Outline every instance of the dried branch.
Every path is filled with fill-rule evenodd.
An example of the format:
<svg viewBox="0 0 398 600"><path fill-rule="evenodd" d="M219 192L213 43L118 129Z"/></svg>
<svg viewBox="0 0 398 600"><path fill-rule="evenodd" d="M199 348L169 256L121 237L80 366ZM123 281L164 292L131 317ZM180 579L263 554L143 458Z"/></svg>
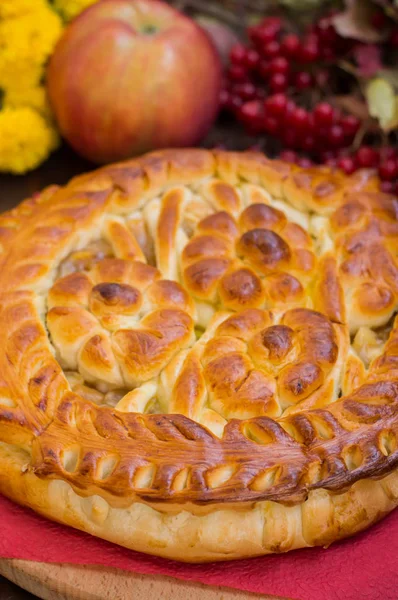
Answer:
<svg viewBox="0 0 398 600"><path fill-rule="evenodd" d="M262 16L278 7L278 0L226 0L217 2L210 2L207 0L172 0L171 3L178 9L183 11L188 9L200 12L202 14L215 18L236 29L242 31L248 26L250 17L257 16Z"/></svg>
<svg viewBox="0 0 398 600"><path fill-rule="evenodd" d="M230 26L240 30L245 27L246 18L242 24L242 16L232 11L221 5L211 3L206 0L177 0L172 3L175 7L182 11L189 9L193 9L201 13L215 18Z"/></svg>

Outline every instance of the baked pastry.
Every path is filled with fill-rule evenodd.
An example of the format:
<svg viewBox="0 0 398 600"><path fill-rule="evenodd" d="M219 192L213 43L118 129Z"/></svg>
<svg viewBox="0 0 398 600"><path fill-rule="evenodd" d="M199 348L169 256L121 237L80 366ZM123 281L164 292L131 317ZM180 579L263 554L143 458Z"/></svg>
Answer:
<svg viewBox="0 0 398 600"><path fill-rule="evenodd" d="M367 527L398 505L398 326L393 322L398 300L398 198L378 192L378 179L366 170L349 177L324 167L306 169L266 159L262 154L196 150L159 151L73 179L65 188L51 187L0 217L1 254L0 359L0 492L48 517L133 549L186 561L229 559L330 543Z"/></svg>

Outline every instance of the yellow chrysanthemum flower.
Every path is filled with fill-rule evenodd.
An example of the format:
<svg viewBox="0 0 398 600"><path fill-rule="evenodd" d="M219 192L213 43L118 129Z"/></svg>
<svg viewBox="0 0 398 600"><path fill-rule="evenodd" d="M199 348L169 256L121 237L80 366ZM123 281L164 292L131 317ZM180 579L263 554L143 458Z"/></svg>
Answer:
<svg viewBox="0 0 398 600"><path fill-rule="evenodd" d="M47 5L46 0L0 0L0 19L3 19L13 17L18 17L25 14L34 12L41 9Z"/></svg>
<svg viewBox="0 0 398 600"><path fill-rule="evenodd" d="M79 14L86 8L95 3L99 0L55 0L54 5L55 7L67 21L72 19Z"/></svg>
<svg viewBox="0 0 398 600"><path fill-rule="evenodd" d="M59 140L56 130L50 126L40 114L31 108L25 107L23 108L4 108L0 113L0 171L21 174L36 167L43 162L57 145Z"/></svg>
<svg viewBox="0 0 398 600"><path fill-rule="evenodd" d="M6 19L0 22L0 87L6 88L16 81L29 78L31 73L34 77L42 75L39 69L45 63L51 54L62 32L62 22L59 16L48 6L16 18Z"/></svg>
<svg viewBox="0 0 398 600"><path fill-rule="evenodd" d="M59 135L56 128L43 81L45 76L45 67L63 30L63 19L70 20L98 0L21 0L0 0L0 90L4 94L0 111L0 171L18 174L37 168L59 144Z"/></svg>
<svg viewBox="0 0 398 600"><path fill-rule="evenodd" d="M17 65L14 71L8 70L2 70L0 65L0 90L5 94L10 88L11 90L28 89L39 86L44 77L44 70L43 66L33 65L28 69L25 62L23 65ZM1 56L0 58L0 64L1 62Z"/></svg>
<svg viewBox="0 0 398 600"><path fill-rule="evenodd" d="M50 106L46 89L44 85L37 85L27 86L23 85L21 86L14 86L7 88L3 101L3 105L6 107L17 108L26 106L34 109L47 119L52 120L53 116Z"/></svg>

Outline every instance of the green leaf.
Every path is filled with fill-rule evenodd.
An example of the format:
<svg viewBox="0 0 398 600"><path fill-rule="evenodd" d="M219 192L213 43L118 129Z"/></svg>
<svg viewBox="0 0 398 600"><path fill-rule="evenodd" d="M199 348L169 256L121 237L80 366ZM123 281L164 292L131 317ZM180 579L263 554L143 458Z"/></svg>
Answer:
<svg viewBox="0 0 398 600"><path fill-rule="evenodd" d="M368 103L370 115L378 120L383 130L388 131L398 127L398 96L396 96L394 88L391 82L381 77L377 77L370 81L366 88L366 98Z"/></svg>

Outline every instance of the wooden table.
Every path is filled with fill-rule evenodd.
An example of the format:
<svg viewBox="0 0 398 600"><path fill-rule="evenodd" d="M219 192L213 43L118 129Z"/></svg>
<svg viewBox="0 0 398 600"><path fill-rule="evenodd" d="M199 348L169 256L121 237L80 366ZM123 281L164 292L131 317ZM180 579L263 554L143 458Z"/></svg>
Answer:
<svg viewBox="0 0 398 600"><path fill-rule="evenodd" d="M0 574L37 596L46 600L182 600L248 600L252 599L275 600L270 596L262 596L221 588L208 587L201 584L184 582L169 578L140 575L126 572L89 566L81 567L69 565L52 565L19 560L0 560ZM64 184L75 175L93 169L94 165L80 158L67 147L63 147L37 170L24 176L0 175L0 212L8 210L33 193L51 184ZM250 145L250 138L236 137L231 139L231 133L219 127L210 134L204 146L211 147L226 140L229 148L242 149ZM5 580L0 578L0 600L35 600L32 596L26 592L8 584Z"/></svg>
<svg viewBox="0 0 398 600"><path fill-rule="evenodd" d="M10 209L21 201L28 197L33 193L40 190L49 185L54 184L64 185L71 177L78 174L96 168L91 163L80 158L70 149L65 146L51 156L49 160L36 170L23 176L0 175L0 212Z"/></svg>
<svg viewBox="0 0 398 600"><path fill-rule="evenodd" d="M98 567L66 565L53 565L17 560L4 560L0 561L0 573L23 588L45 600L261 600L279 600L273 596L252 594L226 588L206 586L200 583L180 581L169 577L142 575L117 570ZM11 597L2 595L1 580L0 582L0 599L5 600L35 600L30 595L17 589L13 591Z"/></svg>
<svg viewBox="0 0 398 600"><path fill-rule="evenodd" d="M34 192L42 189L48 185L55 184L64 185L72 176L97 168L93 164L79 157L66 145L55 153L38 169L24 176L0 175L0 212L11 208ZM221 145L232 150L244 150L259 141L243 133L237 126L227 122L218 122L217 126L209 134L204 142L203 147L210 148ZM277 148L275 141L271 140L262 140L260 145L267 147L267 152L269 156L275 155Z"/></svg>

